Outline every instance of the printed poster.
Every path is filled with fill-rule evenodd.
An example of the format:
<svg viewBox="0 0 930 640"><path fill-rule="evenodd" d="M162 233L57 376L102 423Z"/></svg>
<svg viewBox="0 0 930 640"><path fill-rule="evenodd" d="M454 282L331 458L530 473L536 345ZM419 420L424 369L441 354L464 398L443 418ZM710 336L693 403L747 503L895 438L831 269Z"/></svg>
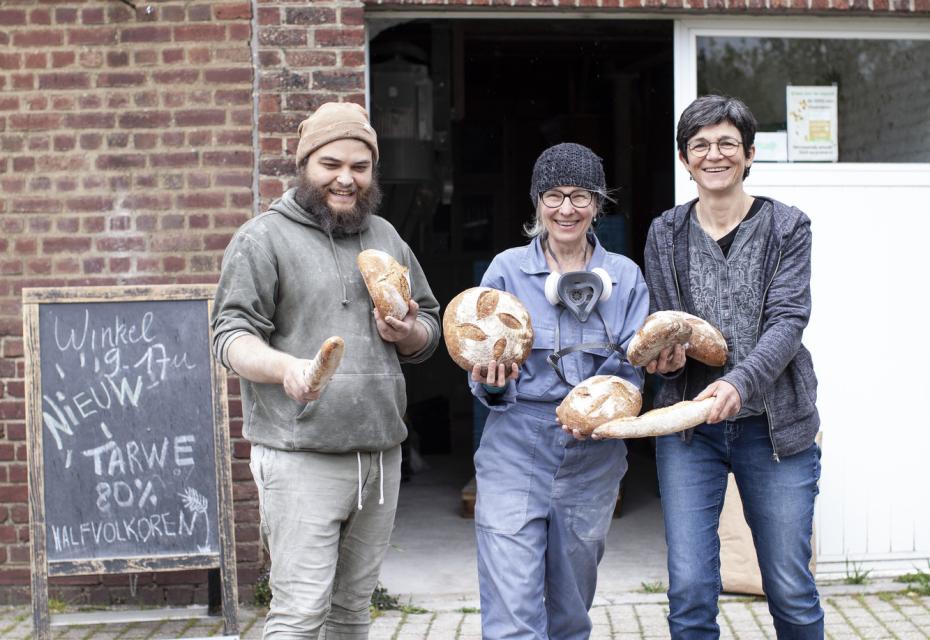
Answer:
<svg viewBox="0 0 930 640"><path fill-rule="evenodd" d="M810 161L833 162L838 161L838 117L837 113L838 93L837 86L790 86L786 88L788 143L788 158L790 162L806 162Z"/></svg>

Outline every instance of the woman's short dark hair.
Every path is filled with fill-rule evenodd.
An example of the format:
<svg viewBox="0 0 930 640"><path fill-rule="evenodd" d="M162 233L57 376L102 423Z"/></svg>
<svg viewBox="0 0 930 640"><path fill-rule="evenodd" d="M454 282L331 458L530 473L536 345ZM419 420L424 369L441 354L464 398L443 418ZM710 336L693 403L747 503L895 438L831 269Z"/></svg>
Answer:
<svg viewBox="0 0 930 640"><path fill-rule="evenodd" d="M739 130L745 156L749 157L757 128L757 121L748 107L738 98L716 95L706 95L697 98L684 110L678 122L676 140L679 152L687 159L687 143L701 128L718 124L727 121ZM744 180L749 174L749 166L744 173Z"/></svg>

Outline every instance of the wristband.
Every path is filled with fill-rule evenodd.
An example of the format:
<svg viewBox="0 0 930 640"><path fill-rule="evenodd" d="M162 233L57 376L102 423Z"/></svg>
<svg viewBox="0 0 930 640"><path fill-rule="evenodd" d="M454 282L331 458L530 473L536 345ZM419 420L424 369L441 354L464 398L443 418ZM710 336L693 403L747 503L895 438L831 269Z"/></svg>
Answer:
<svg viewBox="0 0 930 640"><path fill-rule="evenodd" d="M487 393L494 395L498 395L504 393L507 387L501 387L489 385L485 383L481 383Z"/></svg>

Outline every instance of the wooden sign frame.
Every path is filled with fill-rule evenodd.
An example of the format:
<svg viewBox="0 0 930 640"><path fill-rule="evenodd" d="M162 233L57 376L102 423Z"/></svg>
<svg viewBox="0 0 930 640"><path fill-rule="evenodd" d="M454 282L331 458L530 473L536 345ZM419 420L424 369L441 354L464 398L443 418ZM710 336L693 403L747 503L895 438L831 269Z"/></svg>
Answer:
<svg viewBox="0 0 930 640"><path fill-rule="evenodd" d="M36 639L45 640L50 637L51 621L48 606L48 577L102 574L115 574L177 570L219 569L225 635L238 635L238 595L233 516L233 502L226 371L210 356L216 484L217 523L220 553L190 554L179 556L142 556L85 560L62 560L49 562L48 557L45 504L41 360L39 328L39 307L44 304L161 301L183 300L188 301L206 300L208 335L213 336L209 324L216 285L154 285L143 286L56 288L26 288L22 291L26 390L26 408L32 577L31 581L34 631Z"/></svg>

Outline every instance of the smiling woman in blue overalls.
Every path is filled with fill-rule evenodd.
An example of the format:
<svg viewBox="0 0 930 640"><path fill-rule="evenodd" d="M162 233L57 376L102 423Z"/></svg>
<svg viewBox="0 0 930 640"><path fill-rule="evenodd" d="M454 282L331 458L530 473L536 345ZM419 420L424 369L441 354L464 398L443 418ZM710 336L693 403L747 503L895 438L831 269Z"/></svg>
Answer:
<svg viewBox="0 0 930 640"><path fill-rule="evenodd" d="M520 299L530 312L535 335L532 352L521 368L514 364L510 371L493 361L472 371L471 391L491 409L475 459L477 483L476 529L483 638L578 640L590 636L591 622L587 612L593 602L597 573L621 480L627 468L625 444L619 440L577 440L570 425L559 425L554 410L575 384L595 374L619 375L640 387L643 375L621 356L648 313L648 292L640 269L630 259L605 251L590 228L607 197L602 160L587 147L566 142L543 151L534 167L530 195L536 211L526 230L532 242L496 255L480 285L506 291Z"/></svg>

